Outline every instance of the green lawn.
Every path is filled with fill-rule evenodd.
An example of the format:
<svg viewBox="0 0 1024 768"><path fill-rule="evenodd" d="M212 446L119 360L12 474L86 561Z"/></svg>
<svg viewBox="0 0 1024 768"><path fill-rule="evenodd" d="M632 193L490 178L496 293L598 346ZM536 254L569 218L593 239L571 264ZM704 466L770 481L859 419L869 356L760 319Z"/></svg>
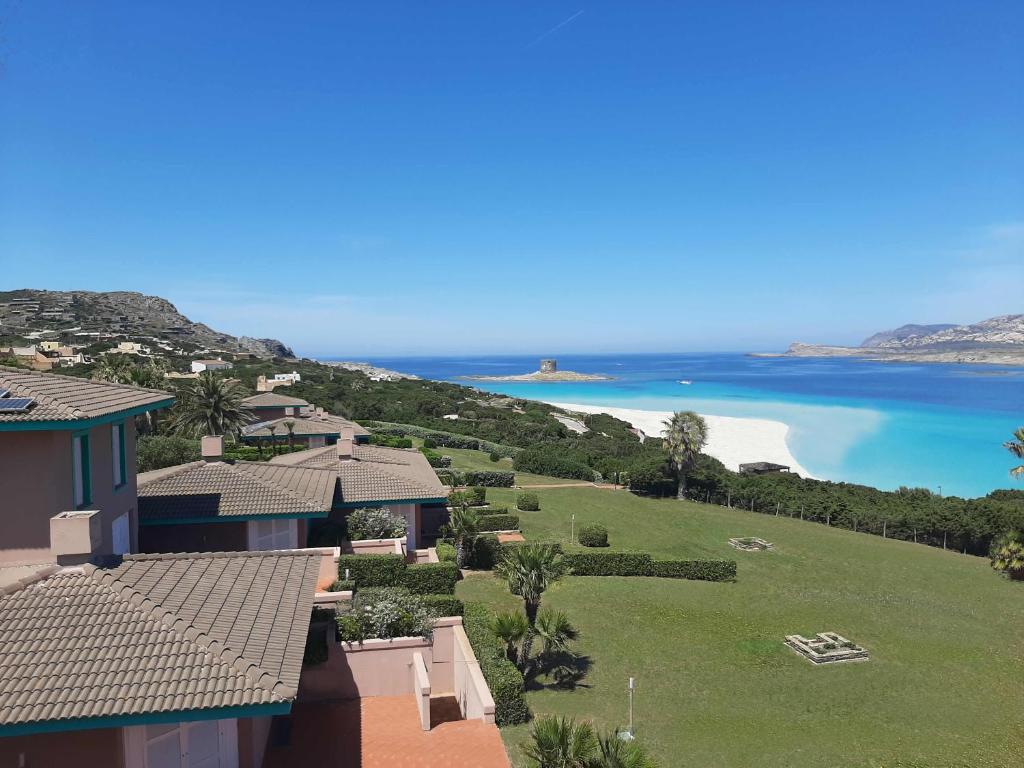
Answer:
<svg viewBox="0 0 1024 768"><path fill-rule="evenodd" d="M566 611L582 633L578 647L594 664L582 687L574 691L543 689L527 693L534 714L573 714L610 729L627 721L626 680L637 676L636 715L638 734L663 766L868 766L906 764L917 766L1020 766L1024 740L1024 585L999 578L982 559L793 520L670 500L645 500L624 492L585 488L539 490L543 511L519 514L526 538L568 541L571 513L577 524L600 521L609 528L612 548L636 549L667 557L735 557L739 563L738 582L722 584L641 578L567 577L547 594L544 603ZM867 647L872 658L866 663L816 667L782 645L784 634L836 631ZM459 583L458 596L510 609L519 604L491 574L476 574ZM775 552L742 553L727 546L729 536L756 535L775 543ZM519 746L528 734L529 725L502 730L513 762L522 766ZM489 489L489 498L500 505L513 501L514 491Z"/></svg>

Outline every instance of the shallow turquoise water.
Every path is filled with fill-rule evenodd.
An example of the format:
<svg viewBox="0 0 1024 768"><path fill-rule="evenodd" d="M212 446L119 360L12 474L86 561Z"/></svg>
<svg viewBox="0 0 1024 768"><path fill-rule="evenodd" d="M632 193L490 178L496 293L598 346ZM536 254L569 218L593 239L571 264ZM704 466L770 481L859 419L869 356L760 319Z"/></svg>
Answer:
<svg viewBox="0 0 1024 768"><path fill-rule="evenodd" d="M788 446L798 461L816 476L892 489L900 486L925 487L948 495L979 496L999 487L1024 487L1007 475L1014 459L1002 446L1016 427L1024 426L1024 369L980 366L890 364L839 359L811 360L780 358L753 358L741 355L669 355L567 356L558 356L561 369L615 375L614 381L574 383L471 382L484 389L533 399L659 410L691 409L707 414L775 419L789 424ZM406 358L373 360L378 364L435 379L461 381L462 375L523 373L537 368L537 357L504 357L496 358Z"/></svg>

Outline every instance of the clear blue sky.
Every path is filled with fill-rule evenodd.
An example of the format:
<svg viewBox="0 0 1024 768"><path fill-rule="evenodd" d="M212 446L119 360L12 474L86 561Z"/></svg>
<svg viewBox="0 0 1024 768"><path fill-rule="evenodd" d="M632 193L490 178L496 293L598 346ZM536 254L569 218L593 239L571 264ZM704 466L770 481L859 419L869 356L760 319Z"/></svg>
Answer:
<svg viewBox="0 0 1024 768"><path fill-rule="evenodd" d="M193 318L234 333L278 336L306 354L730 350L780 348L792 340L854 342L875 330L907 322L965 322L1024 309L1024 3L1020 2L535 2L170 2L0 1L0 287L144 291L168 297Z"/></svg>

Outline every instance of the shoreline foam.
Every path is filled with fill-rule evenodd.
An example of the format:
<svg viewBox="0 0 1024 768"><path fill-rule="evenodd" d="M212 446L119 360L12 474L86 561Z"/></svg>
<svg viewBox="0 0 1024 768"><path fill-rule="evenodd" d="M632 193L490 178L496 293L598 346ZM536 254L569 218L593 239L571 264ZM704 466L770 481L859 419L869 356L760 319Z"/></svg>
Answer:
<svg viewBox="0 0 1024 768"><path fill-rule="evenodd" d="M789 449L786 438L791 427L783 422L765 419L732 417L701 414L708 424L709 440L704 453L719 460L730 470L737 471L740 463L763 461L789 466L792 471L807 479L815 477L798 462ZM548 401L548 404L565 410L589 414L604 413L627 422L651 437L662 437L662 423L672 415L672 411L657 411L585 404L573 404Z"/></svg>

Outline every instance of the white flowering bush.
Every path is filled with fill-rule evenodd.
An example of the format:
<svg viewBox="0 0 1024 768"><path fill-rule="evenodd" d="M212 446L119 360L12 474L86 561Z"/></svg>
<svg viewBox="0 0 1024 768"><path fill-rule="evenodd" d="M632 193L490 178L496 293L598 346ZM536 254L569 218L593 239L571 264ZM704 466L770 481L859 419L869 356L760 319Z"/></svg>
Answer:
<svg viewBox="0 0 1024 768"><path fill-rule="evenodd" d="M346 642L361 642L368 639L384 639L419 636L430 640L434 621L438 617L435 611L421 596L410 593L408 589L400 587L363 588L357 591L349 611L338 616L339 639Z"/></svg>
<svg viewBox="0 0 1024 768"><path fill-rule="evenodd" d="M362 508L354 511L347 517L347 524L349 539L353 541L373 539L396 538L404 537L407 532L407 524L404 518L394 514L388 508Z"/></svg>

